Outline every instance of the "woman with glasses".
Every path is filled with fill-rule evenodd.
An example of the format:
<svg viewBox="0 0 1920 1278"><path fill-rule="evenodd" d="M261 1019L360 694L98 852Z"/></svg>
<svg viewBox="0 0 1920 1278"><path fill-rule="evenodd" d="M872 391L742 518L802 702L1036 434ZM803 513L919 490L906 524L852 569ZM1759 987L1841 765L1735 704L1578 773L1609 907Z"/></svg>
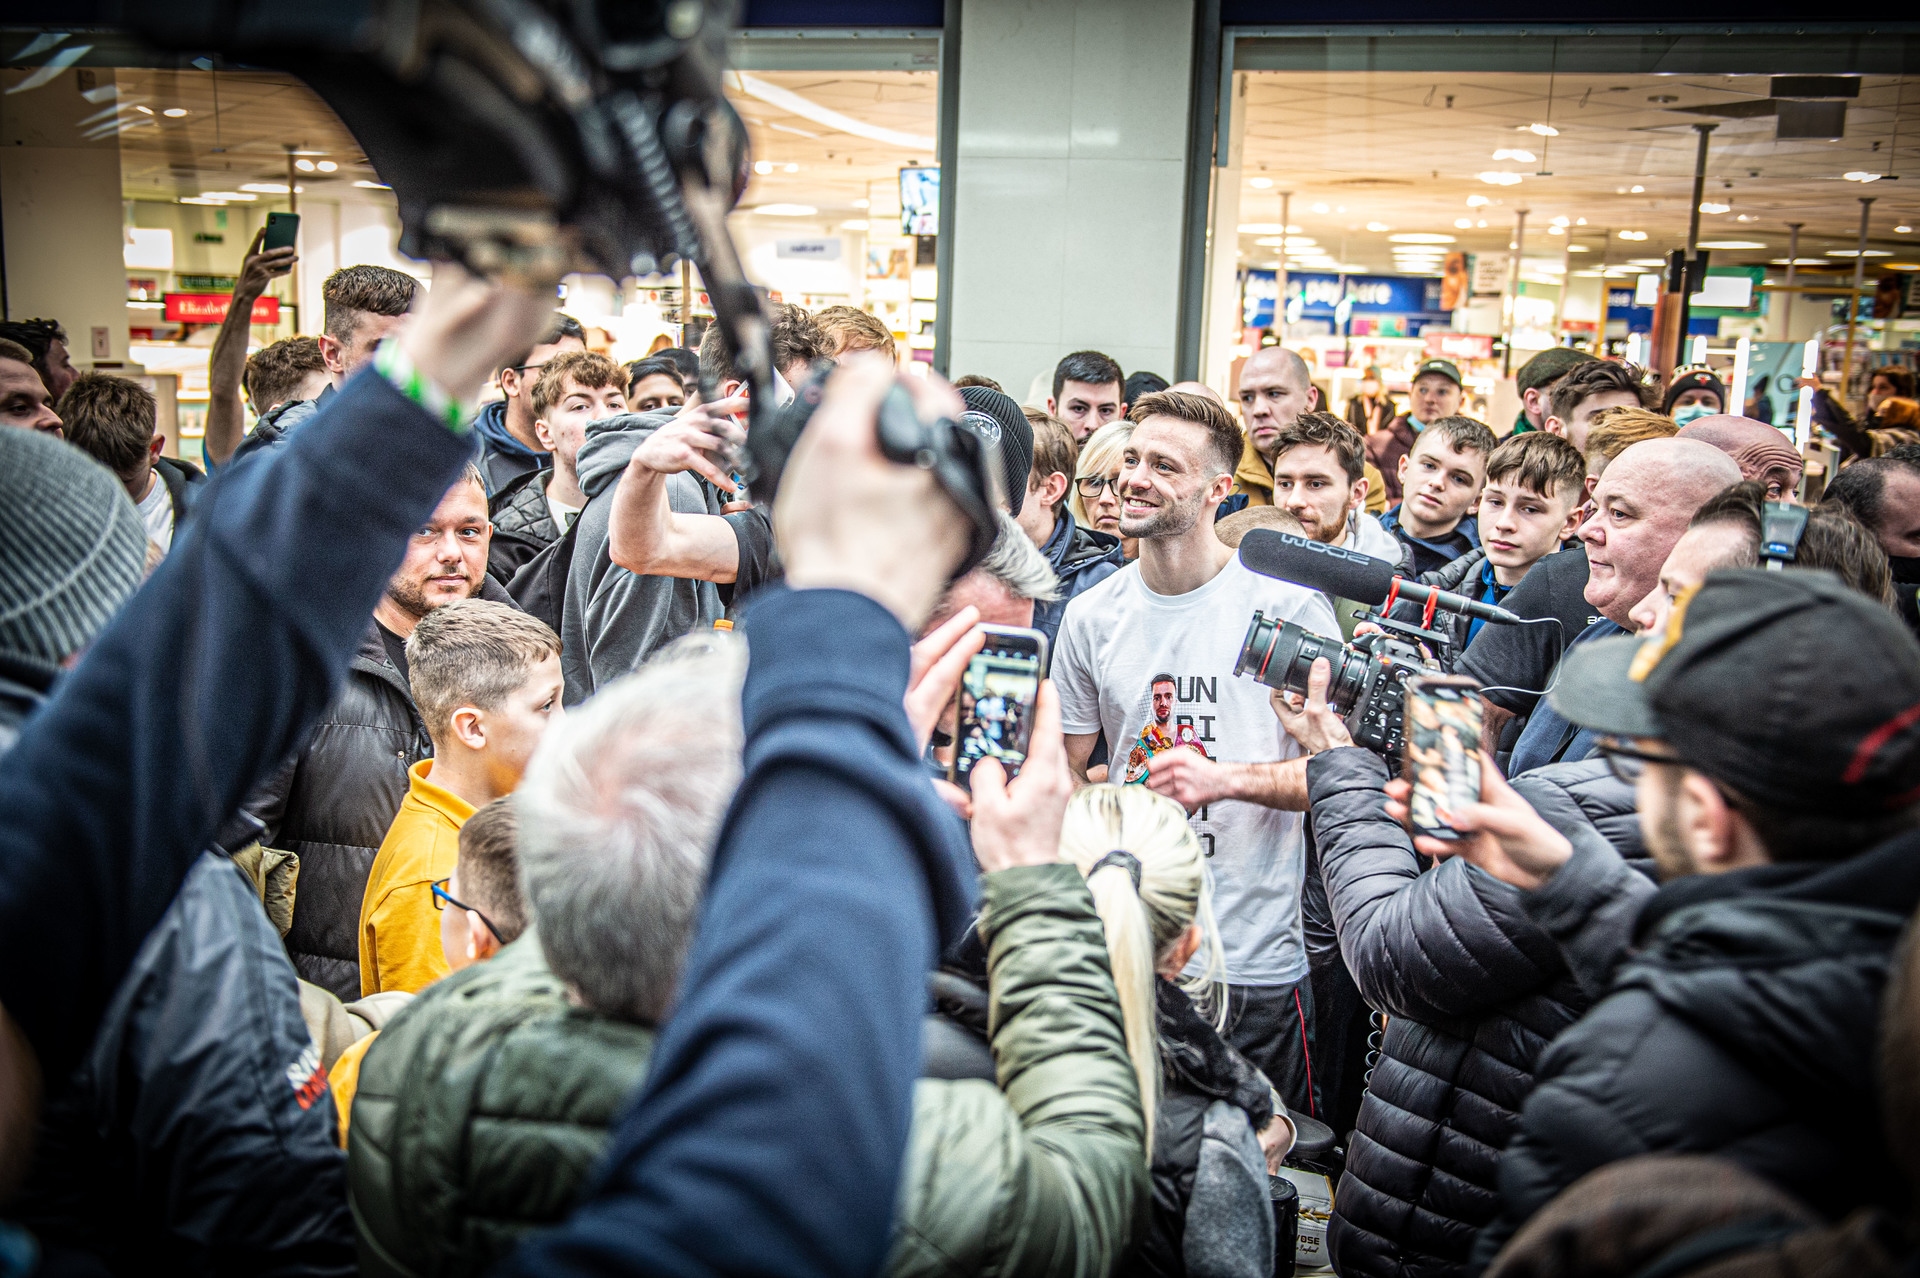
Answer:
<svg viewBox="0 0 1920 1278"><path fill-rule="evenodd" d="M1118 537L1121 503L1119 478L1124 450L1133 430L1133 423L1123 420L1110 423L1094 432L1082 447L1077 463L1074 486L1070 499L1070 509L1076 521L1086 528ZM1123 554L1129 562L1138 557L1138 539L1121 537Z"/></svg>

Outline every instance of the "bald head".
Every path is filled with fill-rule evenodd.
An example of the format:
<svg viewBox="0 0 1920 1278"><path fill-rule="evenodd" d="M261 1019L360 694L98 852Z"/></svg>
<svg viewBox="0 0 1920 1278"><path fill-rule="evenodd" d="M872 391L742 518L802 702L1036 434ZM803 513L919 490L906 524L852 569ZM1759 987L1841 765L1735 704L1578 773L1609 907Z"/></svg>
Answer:
<svg viewBox="0 0 1920 1278"><path fill-rule="evenodd" d="M1209 399L1225 407L1225 402L1219 394L1210 386L1200 381L1181 381L1167 388L1171 391L1199 395Z"/></svg>
<svg viewBox="0 0 1920 1278"><path fill-rule="evenodd" d="M1800 482L1804 460L1783 432L1773 426L1742 416L1721 414L1697 419L1678 432L1679 438L1700 441L1720 450L1735 462L1744 478L1760 482L1766 487L1768 500L1791 499Z"/></svg>
<svg viewBox="0 0 1920 1278"><path fill-rule="evenodd" d="M1595 512L1579 531L1590 563L1585 599L1605 617L1624 627L1632 628L1631 610L1656 584L1661 567L1674 548L1695 512L1714 494L1741 479L1740 469L1727 454L1697 439L1665 438L1642 441L1621 452L1600 479L1593 493Z"/></svg>
<svg viewBox="0 0 1920 1278"><path fill-rule="evenodd" d="M1296 353L1279 346L1261 348L1248 358L1241 371L1239 393L1243 425L1256 451L1271 468L1279 433L1302 415L1318 407L1318 392L1312 385L1306 364Z"/></svg>

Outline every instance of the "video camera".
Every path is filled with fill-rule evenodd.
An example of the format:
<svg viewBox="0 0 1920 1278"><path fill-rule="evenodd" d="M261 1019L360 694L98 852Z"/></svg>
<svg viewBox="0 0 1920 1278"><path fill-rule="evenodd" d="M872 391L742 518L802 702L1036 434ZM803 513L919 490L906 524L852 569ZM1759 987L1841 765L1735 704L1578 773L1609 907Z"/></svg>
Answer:
<svg viewBox="0 0 1920 1278"><path fill-rule="evenodd" d="M1313 661L1325 657L1332 667L1328 703L1344 717L1354 742L1396 761L1401 753L1407 679L1442 673L1450 639L1443 631L1392 619L1384 613L1400 598L1427 604L1423 620L1430 623L1436 610L1479 617L1495 623L1514 624L1522 619L1495 606L1401 578L1392 563L1271 529L1255 529L1246 534L1238 552L1244 566L1257 573L1317 589L1335 597L1384 607L1378 612L1361 611L1357 618L1379 627L1381 632L1357 637L1351 644L1340 644L1288 622L1274 622L1256 610L1236 663L1235 675L1249 675L1267 686L1305 696Z"/></svg>
<svg viewBox="0 0 1920 1278"><path fill-rule="evenodd" d="M402 227L399 250L411 258L453 260L480 274L552 281L569 272L599 273L617 280L696 263L734 370L747 386L754 429L771 420L775 403L769 322L727 230L726 217L746 189L751 164L744 124L721 92L734 0L363 0L351 5L314 4L311 0L122 0L125 21L158 47L287 71L305 81L342 118L398 201ZM893 430L882 424L882 445L897 461L902 450L933 472L974 525L975 563L992 541L991 458L949 449L953 431L919 419L903 395L894 404ZM799 429L777 432L790 446Z"/></svg>

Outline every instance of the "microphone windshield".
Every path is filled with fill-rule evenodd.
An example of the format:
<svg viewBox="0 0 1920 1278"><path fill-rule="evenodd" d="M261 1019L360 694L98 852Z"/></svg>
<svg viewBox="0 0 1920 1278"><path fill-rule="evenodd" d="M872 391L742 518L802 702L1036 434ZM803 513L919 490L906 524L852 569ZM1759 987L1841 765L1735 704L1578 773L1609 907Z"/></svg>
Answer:
<svg viewBox="0 0 1920 1278"><path fill-rule="evenodd" d="M1333 547L1296 535L1272 529L1254 529L1247 532L1238 551L1242 563L1253 572L1324 591L1328 595L1372 606L1383 602L1389 596L1397 565L1350 550Z"/></svg>

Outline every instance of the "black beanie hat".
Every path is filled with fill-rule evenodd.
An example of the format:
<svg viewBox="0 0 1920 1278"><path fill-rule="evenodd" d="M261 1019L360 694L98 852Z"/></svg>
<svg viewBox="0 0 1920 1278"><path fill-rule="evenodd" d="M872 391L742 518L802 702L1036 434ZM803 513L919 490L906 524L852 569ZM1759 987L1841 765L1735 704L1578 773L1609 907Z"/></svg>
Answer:
<svg viewBox="0 0 1920 1278"><path fill-rule="evenodd" d="M999 443L1011 514L1018 515L1021 511L1033 460L1033 439L1032 428L1019 404L1003 392L984 386L967 386L958 390L969 411L967 417L977 419L960 423ZM989 426L999 428L991 433Z"/></svg>

